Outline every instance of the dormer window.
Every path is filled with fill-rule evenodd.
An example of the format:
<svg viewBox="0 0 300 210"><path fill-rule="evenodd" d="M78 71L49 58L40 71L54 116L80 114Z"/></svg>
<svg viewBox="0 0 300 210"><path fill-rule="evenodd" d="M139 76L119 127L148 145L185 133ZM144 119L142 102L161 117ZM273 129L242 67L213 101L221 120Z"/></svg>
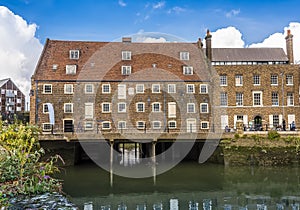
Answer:
<svg viewBox="0 0 300 210"><path fill-rule="evenodd" d="M122 66L121 71L122 75L130 75L131 73L131 66Z"/></svg>
<svg viewBox="0 0 300 210"><path fill-rule="evenodd" d="M74 65L66 65L66 74L75 75L76 73L76 67L78 66Z"/></svg>
<svg viewBox="0 0 300 210"><path fill-rule="evenodd" d="M189 60L189 52L180 52L180 60Z"/></svg>
<svg viewBox="0 0 300 210"><path fill-rule="evenodd" d="M131 60L131 51L122 51L122 60Z"/></svg>
<svg viewBox="0 0 300 210"><path fill-rule="evenodd" d="M69 53L69 58L72 59L79 59L79 50L70 50Z"/></svg>

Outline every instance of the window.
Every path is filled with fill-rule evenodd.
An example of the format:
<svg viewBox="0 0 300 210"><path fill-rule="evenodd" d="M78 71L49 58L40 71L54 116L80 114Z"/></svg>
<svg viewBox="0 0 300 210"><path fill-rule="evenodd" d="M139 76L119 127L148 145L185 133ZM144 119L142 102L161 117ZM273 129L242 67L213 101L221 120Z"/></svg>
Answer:
<svg viewBox="0 0 300 210"><path fill-rule="evenodd" d="M109 121L105 121L103 122L102 123L102 129L110 129L111 127L111 123Z"/></svg>
<svg viewBox="0 0 300 210"><path fill-rule="evenodd" d="M48 105L47 104L43 104L43 113L49 113Z"/></svg>
<svg viewBox="0 0 300 210"><path fill-rule="evenodd" d="M43 131L51 131L52 127L50 123L45 123L41 124L43 125Z"/></svg>
<svg viewBox="0 0 300 210"><path fill-rule="evenodd" d="M125 129L126 129L126 121L119 121L118 124L118 129L122 129L120 130Z"/></svg>
<svg viewBox="0 0 300 210"><path fill-rule="evenodd" d="M126 85L120 84L118 86L118 99L126 99Z"/></svg>
<svg viewBox="0 0 300 210"><path fill-rule="evenodd" d="M79 59L79 50L70 50L69 53L69 58L72 59Z"/></svg>
<svg viewBox="0 0 300 210"><path fill-rule="evenodd" d="M111 92L110 85L111 84L103 84L102 87L102 93L107 94Z"/></svg>
<svg viewBox="0 0 300 210"><path fill-rule="evenodd" d="M237 92L236 95L236 106L243 106L243 93Z"/></svg>
<svg viewBox="0 0 300 210"><path fill-rule="evenodd" d="M102 103L102 113L107 113L111 112L111 104L109 103Z"/></svg>
<svg viewBox="0 0 300 210"><path fill-rule="evenodd" d="M131 66L122 66L121 69L121 74L124 75L130 75L131 73Z"/></svg>
<svg viewBox="0 0 300 210"><path fill-rule="evenodd" d="M278 127L279 125L279 115L273 115L273 127Z"/></svg>
<svg viewBox="0 0 300 210"><path fill-rule="evenodd" d="M161 103L156 102L152 104L152 112L160 112L161 111L160 104Z"/></svg>
<svg viewBox="0 0 300 210"><path fill-rule="evenodd" d="M76 70L77 66L75 65L66 65L66 74L71 75L75 75L76 74Z"/></svg>
<svg viewBox="0 0 300 210"><path fill-rule="evenodd" d="M144 84L137 84L136 87L136 93L144 93Z"/></svg>
<svg viewBox="0 0 300 210"><path fill-rule="evenodd" d="M168 105L168 117L171 118L176 117L176 102L169 102Z"/></svg>
<svg viewBox="0 0 300 210"><path fill-rule="evenodd" d="M64 87L64 93L67 94L73 94L73 84L65 84Z"/></svg>
<svg viewBox="0 0 300 210"><path fill-rule="evenodd" d="M293 85L293 75L286 75L286 85Z"/></svg>
<svg viewBox="0 0 300 210"><path fill-rule="evenodd" d="M201 103L200 106L200 112L203 113L208 113L209 112L208 108L208 104L206 103Z"/></svg>
<svg viewBox="0 0 300 210"><path fill-rule="evenodd" d="M19 104L22 103L22 99L20 99L18 98L16 102L17 103ZM1 99L0 97L0 101L1 103Z"/></svg>
<svg viewBox="0 0 300 210"><path fill-rule="evenodd" d="M253 92L253 106L262 106L262 92Z"/></svg>
<svg viewBox="0 0 300 210"><path fill-rule="evenodd" d="M169 121L168 124L168 128L171 129L176 129L177 125L176 126L176 121Z"/></svg>
<svg viewBox="0 0 300 210"><path fill-rule="evenodd" d="M180 52L180 60L189 60L189 52Z"/></svg>
<svg viewBox="0 0 300 210"><path fill-rule="evenodd" d="M85 122L85 130L93 130L93 122L92 121L89 121Z"/></svg>
<svg viewBox="0 0 300 210"><path fill-rule="evenodd" d="M136 111L139 112L144 112L145 110L145 103L141 102L140 102L136 104Z"/></svg>
<svg viewBox="0 0 300 210"><path fill-rule="evenodd" d="M260 85L260 76L258 75L253 75L253 84L256 85Z"/></svg>
<svg viewBox="0 0 300 210"><path fill-rule="evenodd" d="M137 129L145 129L145 122L143 121L137 121L136 125Z"/></svg>
<svg viewBox="0 0 300 210"><path fill-rule="evenodd" d="M85 119L93 119L94 111L94 104L92 103L85 103Z"/></svg>
<svg viewBox="0 0 300 210"><path fill-rule="evenodd" d="M64 113L73 113L73 103L65 103L64 106Z"/></svg>
<svg viewBox="0 0 300 210"><path fill-rule="evenodd" d="M168 84L168 93L176 93L176 85L174 84Z"/></svg>
<svg viewBox="0 0 300 210"><path fill-rule="evenodd" d="M271 98L272 104L272 106L279 106L279 97L277 92L272 92Z"/></svg>
<svg viewBox="0 0 300 210"><path fill-rule="evenodd" d="M222 92L221 94L220 92L220 105L223 106L227 106L227 93L226 92Z"/></svg>
<svg viewBox="0 0 300 210"><path fill-rule="evenodd" d="M131 51L122 51L122 60L131 60Z"/></svg>
<svg viewBox="0 0 300 210"><path fill-rule="evenodd" d="M189 66L183 66L183 74L186 75L193 75L193 67Z"/></svg>
<svg viewBox="0 0 300 210"><path fill-rule="evenodd" d="M121 113L127 112L126 111L126 103L118 103L118 112Z"/></svg>
<svg viewBox="0 0 300 210"><path fill-rule="evenodd" d="M276 74L272 74L271 77L271 85L274 85L272 86L278 85L278 75Z"/></svg>
<svg viewBox="0 0 300 210"><path fill-rule="evenodd" d="M160 129L161 127L161 122L159 121L153 121L152 124L152 128L155 129Z"/></svg>
<svg viewBox="0 0 300 210"><path fill-rule="evenodd" d="M94 91L94 85L92 84L86 84L85 87L85 93L88 94L92 94Z"/></svg>
<svg viewBox="0 0 300 210"><path fill-rule="evenodd" d="M195 93L195 91L194 84L187 84L186 87L186 92L189 93Z"/></svg>
<svg viewBox="0 0 300 210"><path fill-rule="evenodd" d="M195 104L193 103L188 103L187 106L187 113L195 113Z"/></svg>
<svg viewBox="0 0 300 210"><path fill-rule="evenodd" d="M294 106L294 97L292 92L288 92L287 95L287 106Z"/></svg>
<svg viewBox="0 0 300 210"><path fill-rule="evenodd" d="M160 93L160 85L158 84L152 84L152 93Z"/></svg>
<svg viewBox="0 0 300 210"><path fill-rule="evenodd" d="M201 129L209 129L209 122L205 121L202 121L201 124Z"/></svg>
<svg viewBox="0 0 300 210"><path fill-rule="evenodd" d="M220 75L220 86L227 86L227 75Z"/></svg>
<svg viewBox="0 0 300 210"><path fill-rule="evenodd" d="M235 75L235 85L238 86L243 86L243 75Z"/></svg>
<svg viewBox="0 0 300 210"><path fill-rule="evenodd" d="M43 93L46 94L52 94L52 85L50 84L44 84L43 87Z"/></svg>
<svg viewBox="0 0 300 210"><path fill-rule="evenodd" d="M16 107L16 110L17 112L22 111L22 107Z"/></svg>
<svg viewBox="0 0 300 210"><path fill-rule="evenodd" d="M208 88L207 84L200 84L200 93L203 94L207 94L208 92Z"/></svg>

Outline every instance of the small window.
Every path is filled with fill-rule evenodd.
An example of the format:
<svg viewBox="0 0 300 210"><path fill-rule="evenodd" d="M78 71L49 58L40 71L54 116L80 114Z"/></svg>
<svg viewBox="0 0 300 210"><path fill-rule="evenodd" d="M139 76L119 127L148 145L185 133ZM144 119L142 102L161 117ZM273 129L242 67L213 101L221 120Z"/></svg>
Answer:
<svg viewBox="0 0 300 210"><path fill-rule="evenodd" d="M144 84L137 84L136 87L136 93L144 93Z"/></svg>
<svg viewBox="0 0 300 210"><path fill-rule="evenodd" d="M209 112L208 105L207 103L201 103L200 106L200 112L203 113L208 113Z"/></svg>
<svg viewBox="0 0 300 210"><path fill-rule="evenodd" d="M48 105L47 104L43 104L43 113L49 113Z"/></svg>
<svg viewBox="0 0 300 210"><path fill-rule="evenodd" d="M131 73L131 66L122 66L121 69L121 74L124 75L130 75Z"/></svg>
<svg viewBox="0 0 300 210"><path fill-rule="evenodd" d="M237 92L236 95L236 106L243 106L243 93Z"/></svg>
<svg viewBox="0 0 300 210"><path fill-rule="evenodd" d="M202 121L201 124L201 129L209 129L209 122L205 121Z"/></svg>
<svg viewBox="0 0 300 210"><path fill-rule="evenodd" d="M235 75L235 82L236 86L243 86L243 75Z"/></svg>
<svg viewBox="0 0 300 210"><path fill-rule="evenodd" d="M86 121L85 124L85 130L93 130L93 121Z"/></svg>
<svg viewBox="0 0 300 210"><path fill-rule="evenodd" d="M272 102L272 106L279 106L279 97L278 92L272 92L271 98Z"/></svg>
<svg viewBox="0 0 300 210"><path fill-rule="evenodd" d="M186 75L193 75L193 67L189 66L183 66L183 74Z"/></svg>
<svg viewBox="0 0 300 210"><path fill-rule="evenodd" d="M186 87L186 92L189 93L195 93L195 88L194 84L187 84Z"/></svg>
<svg viewBox="0 0 300 210"><path fill-rule="evenodd" d="M111 111L111 104L109 103L102 103L102 113L110 113Z"/></svg>
<svg viewBox="0 0 300 210"><path fill-rule="evenodd" d="M102 87L102 93L107 94L109 94L111 91L110 84L103 84Z"/></svg>
<svg viewBox="0 0 300 210"><path fill-rule="evenodd" d="M287 106L294 106L294 96L292 92L288 92L287 95Z"/></svg>
<svg viewBox="0 0 300 210"><path fill-rule="evenodd" d="M92 103L85 103L85 119L93 119L94 113L94 104Z"/></svg>
<svg viewBox="0 0 300 210"><path fill-rule="evenodd" d="M262 92L253 92L253 106L262 106Z"/></svg>
<svg viewBox="0 0 300 210"><path fill-rule="evenodd" d="M88 94L93 94L94 92L94 85L92 84L86 84L85 87L85 93Z"/></svg>
<svg viewBox="0 0 300 210"><path fill-rule="evenodd" d="M260 75L253 75L253 85L260 85Z"/></svg>
<svg viewBox="0 0 300 210"><path fill-rule="evenodd" d="M160 85L158 84L152 84L152 93L160 93Z"/></svg>
<svg viewBox="0 0 300 210"><path fill-rule="evenodd" d="M126 103L118 103L118 112L121 113L125 113L126 111Z"/></svg>
<svg viewBox="0 0 300 210"><path fill-rule="evenodd" d="M145 129L145 122L143 121L137 121L136 124L137 129Z"/></svg>
<svg viewBox="0 0 300 210"><path fill-rule="evenodd" d="M107 129L111 129L111 123L109 121L106 121L102 122L102 129L106 130Z"/></svg>
<svg viewBox="0 0 300 210"><path fill-rule="evenodd" d="M227 86L227 75L220 75L220 86Z"/></svg>
<svg viewBox="0 0 300 210"><path fill-rule="evenodd" d="M64 113L73 113L73 103L65 103L64 106Z"/></svg>
<svg viewBox="0 0 300 210"><path fill-rule="evenodd" d="M126 129L126 121L119 121L118 124L118 129L123 130L121 129Z"/></svg>
<svg viewBox="0 0 300 210"><path fill-rule="evenodd" d="M161 110L160 103L156 102L154 103L152 103L152 112L160 112Z"/></svg>
<svg viewBox="0 0 300 210"><path fill-rule="evenodd" d="M180 60L189 60L189 52L180 52Z"/></svg>
<svg viewBox="0 0 300 210"><path fill-rule="evenodd" d="M131 60L131 51L122 51L122 60Z"/></svg>
<svg viewBox="0 0 300 210"><path fill-rule="evenodd" d="M52 84L44 84L43 87L43 93L46 94L52 94Z"/></svg>
<svg viewBox="0 0 300 210"><path fill-rule="evenodd" d="M200 93L203 94L207 94L208 92L208 85L206 84L200 84Z"/></svg>
<svg viewBox="0 0 300 210"><path fill-rule="evenodd" d="M278 85L278 75L276 74L272 74L271 77L271 85L275 86Z"/></svg>
<svg viewBox="0 0 300 210"><path fill-rule="evenodd" d="M141 102L137 103L136 104L136 111L139 112L144 112L145 110L145 103Z"/></svg>
<svg viewBox="0 0 300 210"><path fill-rule="evenodd" d="M195 113L195 104L193 103L188 103L187 106L187 113Z"/></svg>
<svg viewBox="0 0 300 210"><path fill-rule="evenodd" d="M152 128L155 129L160 129L161 127L161 122L159 121L153 121L152 124Z"/></svg>
<svg viewBox="0 0 300 210"><path fill-rule="evenodd" d="M168 84L168 93L176 93L176 85L174 84Z"/></svg>
<svg viewBox="0 0 300 210"><path fill-rule="evenodd" d="M73 84L65 84L64 87L64 94L73 94Z"/></svg>
<svg viewBox="0 0 300 210"><path fill-rule="evenodd" d="M75 75L76 73L77 66L75 65L66 65L66 74L69 75Z"/></svg>
<svg viewBox="0 0 300 210"><path fill-rule="evenodd" d="M69 58L72 59L79 59L79 50L70 50L69 53Z"/></svg>
<svg viewBox="0 0 300 210"><path fill-rule="evenodd" d="M168 124L168 128L171 129L176 129L177 125L176 126L176 121L169 121Z"/></svg>
<svg viewBox="0 0 300 210"><path fill-rule="evenodd" d="M220 92L220 105L223 106L227 106L228 102L227 93L226 92L222 92L221 94Z"/></svg>
<svg viewBox="0 0 300 210"><path fill-rule="evenodd" d="M286 85L293 85L293 75L286 75Z"/></svg>
<svg viewBox="0 0 300 210"><path fill-rule="evenodd" d="M44 131L51 131L52 129L52 127L50 123L44 123L42 124L43 128L42 126L43 130Z"/></svg>
<svg viewBox="0 0 300 210"><path fill-rule="evenodd" d="M53 64L52 67L53 72L54 71L58 69L58 64Z"/></svg>

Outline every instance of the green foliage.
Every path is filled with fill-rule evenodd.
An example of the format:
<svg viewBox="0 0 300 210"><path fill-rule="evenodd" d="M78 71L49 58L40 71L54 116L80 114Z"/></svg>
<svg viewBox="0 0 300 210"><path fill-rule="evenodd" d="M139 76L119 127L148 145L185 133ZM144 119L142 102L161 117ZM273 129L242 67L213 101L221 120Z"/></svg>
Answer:
<svg viewBox="0 0 300 210"><path fill-rule="evenodd" d="M259 142L260 141L260 137L257 135L252 135L251 137L255 142Z"/></svg>
<svg viewBox="0 0 300 210"><path fill-rule="evenodd" d="M266 137L270 140L279 140L280 138L280 134L275 130L270 130L272 131L268 131L268 136Z"/></svg>
<svg viewBox="0 0 300 210"><path fill-rule="evenodd" d="M237 133L235 133L234 138L236 140L240 138L240 135Z"/></svg>
<svg viewBox="0 0 300 210"><path fill-rule="evenodd" d="M247 139L248 135L247 137L247 134L245 134L241 137L244 139Z"/></svg>
<svg viewBox="0 0 300 210"><path fill-rule="evenodd" d="M61 191L61 183L50 176L59 171L55 164L60 157L58 156L53 157L46 161L41 161L41 158L44 154L44 150L40 146L38 142L38 137L39 131L36 127L27 125L15 124L4 126L0 121L0 192L0 205L6 200L1 200L6 196L13 196L18 194L31 195L48 192Z"/></svg>

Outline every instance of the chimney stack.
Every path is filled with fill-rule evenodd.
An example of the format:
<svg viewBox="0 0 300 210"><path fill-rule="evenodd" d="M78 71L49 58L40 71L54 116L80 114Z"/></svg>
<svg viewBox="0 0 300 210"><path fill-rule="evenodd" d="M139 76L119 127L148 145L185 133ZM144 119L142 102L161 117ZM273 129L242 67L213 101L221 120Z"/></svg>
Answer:
<svg viewBox="0 0 300 210"><path fill-rule="evenodd" d="M198 38L197 45L199 49L202 49L203 48L203 44L201 38Z"/></svg>
<svg viewBox="0 0 300 210"><path fill-rule="evenodd" d="M286 41L286 48L288 60L289 64L293 64L294 63L293 48L293 34L292 36L291 31L289 28L287 31L287 36L285 37Z"/></svg>
<svg viewBox="0 0 300 210"><path fill-rule="evenodd" d="M207 33L205 38L206 42L206 55L207 57L211 62L212 58L212 50L211 41L212 35L211 35L209 30L207 30Z"/></svg>

